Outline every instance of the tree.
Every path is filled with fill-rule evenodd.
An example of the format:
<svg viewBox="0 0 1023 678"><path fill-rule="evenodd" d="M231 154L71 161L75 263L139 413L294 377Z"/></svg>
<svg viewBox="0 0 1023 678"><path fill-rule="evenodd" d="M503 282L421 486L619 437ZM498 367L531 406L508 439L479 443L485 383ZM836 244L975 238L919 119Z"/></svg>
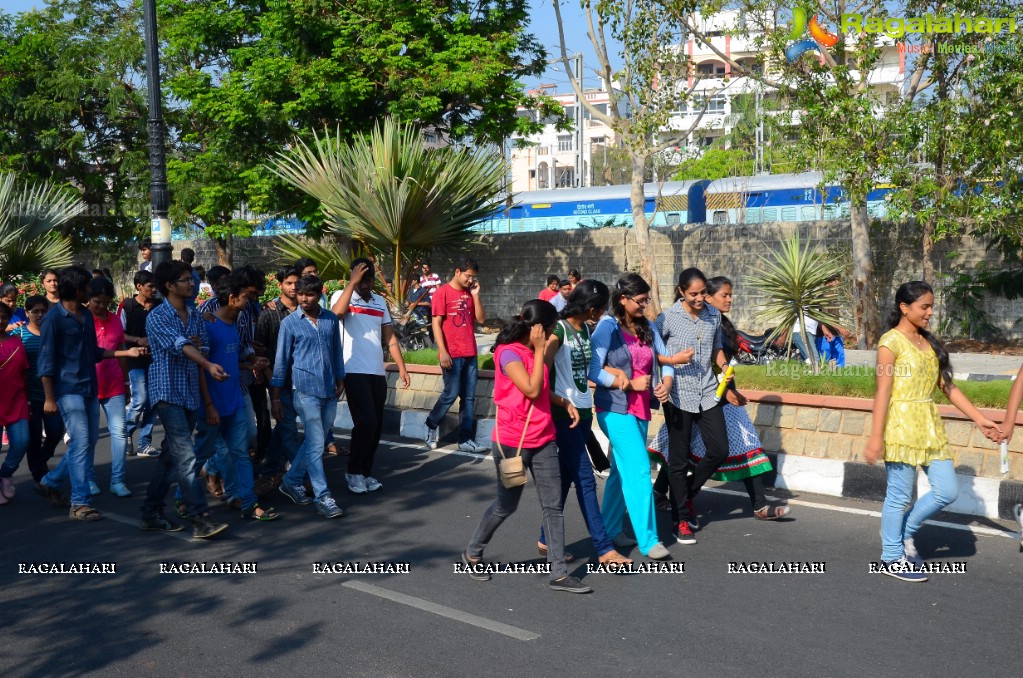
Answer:
<svg viewBox="0 0 1023 678"><path fill-rule="evenodd" d="M397 301L401 303L402 271L418 253L436 248L457 248L470 241L472 226L505 207L500 194L506 170L502 158L479 146L474 149L426 149L420 141L420 130L413 125L399 123L387 117L367 137L357 136L347 142L340 131L315 137L311 145L299 140L290 152L279 154L269 169L286 182L320 202L329 231L362 244L368 251L387 256L393 264L393 286Z"/></svg>
<svg viewBox="0 0 1023 678"><path fill-rule="evenodd" d="M0 11L0 171L16 172L21 182L48 182L75 187L88 207L78 218L60 225L80 245L97 241L121 243L147 231L148 214L145 92L138 87L144 81L143 54L139 15L133 3L126 0L50 0L42 9L11 16Z"/></svg>
<svg viewBox="0 0 1023 678"><path fill-rule="evenodd" d="M71 239L59 233L60 228L82 213L86 207L74 193L51 184L22 185L19 189L14 173L0 173L0 281L18 276L38 274L42 269L69 266L72 262Z"/></svg>
<svg viewBox="0 0 1023 678"><path fill-rule="evenodd" d="M676 181L707 179L713 180L738 176L751 176L754 172L754 160L746 150L738 149L707 148L698 157L686 160L681 163L673 178Z"/></svg>

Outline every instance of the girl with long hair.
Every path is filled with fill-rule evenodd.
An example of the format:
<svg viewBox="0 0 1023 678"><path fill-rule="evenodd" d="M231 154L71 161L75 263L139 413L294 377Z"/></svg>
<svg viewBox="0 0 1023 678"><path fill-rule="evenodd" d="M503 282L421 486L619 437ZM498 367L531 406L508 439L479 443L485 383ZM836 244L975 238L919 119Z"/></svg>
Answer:
<svg viewBox="0 0 1023 678"><path fill-rule="evenodd" d="M888 331L879 339L877 355L877 386L873 409L871 434L865 450L865 458L870 465L884 459L887 482L887 489L881 517L882 554L879 572L910 582L926 582L927 576L917 568L923 563L915 547L914 536L925 520L955 500L958 490L952 454L941 418L933 398L935 388L940 389L952 404L973 421L989 439L997 440L1001 437L996 425L984 416L954 384L948 352L938 338L927 330L933 312L934 294L930 285L922 281L910 281L899 286L887 323ZM917 466L923 466L931 489L911 506Z"/></svg>
<svg viewBox="0 0 1023 678"><path fill-rule="evenodd" d="M523 306L521 314L504 325L494 344L496 422L492 438L495 444L493 454L498 473L497 498L485 511L461 558L472 578L481 581L489 580L491 576L482 557L484 550L499 527L517 508L524 486L506 488L500 479L500 460L520 453L524 466L532 472L542 512L544 532L547 538L547 560L551 567L550 589L575 593L589 593L592 589L568 573L566 564L562 485L551 410L550 384L545 359L545 348L558 320L557 312L549 302L532 299ZM578 413L572 422L578 423Z"/></svg>
<svg viewBox="0 0 1023 678"><path fill-rule="evenodd" d="M592 354L587 377L597 385L594 395L598 424L610 441L614 451L610 472L605 488L602 516L608 534L617 535L621 532L625 512L627 507L639 549L646 556L660 561L671 555L658 539L646 444L652 396L665 403L672 385L672 367L660 367L661 381L654 386L655 371L659 364L658 358L665 355L664 342L644 316L650 296L650 286L638 274L629 274L619 280L611 294L612 314L601 319L591 338Z"/></svg>
<svg viewBox="0 0 1023 678"><path fill-rule="evenodd" d="M606 285L596 280L586 280L579 283L568 298L547 348L547 363L553 366L551 398L562 484L561 501L565 502L571 485L575 485L578 502L600 562L606 564L624 565L633 562L616 550L607 534L600 511L592 465L587 450L587 441L592 429L593 411L593 395L588 383L587 372L592 353L588 323L598 320L609 307L610 293ZM542 556L548 553L543 529L537 546ZM570 562L575 559L566 551L566 559Z"/></svg>

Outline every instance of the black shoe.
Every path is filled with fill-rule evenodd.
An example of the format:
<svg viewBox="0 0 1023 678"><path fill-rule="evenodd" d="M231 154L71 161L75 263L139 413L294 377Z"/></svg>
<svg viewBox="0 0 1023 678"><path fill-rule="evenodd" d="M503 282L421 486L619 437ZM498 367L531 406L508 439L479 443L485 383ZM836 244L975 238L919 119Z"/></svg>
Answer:
<svg viewBox="0 0 1023 678"><path fill-rule="evenodd" d="M466 551L461 552L461 560L463 564L469 568L469 574L471 578L477 581L489 581L492 575L486 571L486 564L481 558L474 561L470 559Z"/></svg>
<svg viewBox="0 0 1023 678"><path fill-rule="evenodd" d="M140 522L141 529L151 531L177 532L185 529L182 525L169 521L164 515L160 514L149 516L143 516Z"/></svg>
<svg viewBox="0 0 1023 678"><path fill-rule="evenodd" d="M196 517L192 520L193 528L193 538L206 539L212 537L222 532L227 529L228 523L214 523L211 518L211 514L207 513Z"/></svg>
<svg viewBox="0 0 1023 678"><path fill-rule="evenodd" d="M562 591L571 593L582 594L591 593L592 589L583 583L578 578L567 575L551 581L549 585L550 589L554 591Z"/></svg>
<svg viewBox="0 0 1023 678"><path fill-rule="evenodd" d="M137 456L137 452L131 439L129 438L126 442L126 456Z"/></svg>

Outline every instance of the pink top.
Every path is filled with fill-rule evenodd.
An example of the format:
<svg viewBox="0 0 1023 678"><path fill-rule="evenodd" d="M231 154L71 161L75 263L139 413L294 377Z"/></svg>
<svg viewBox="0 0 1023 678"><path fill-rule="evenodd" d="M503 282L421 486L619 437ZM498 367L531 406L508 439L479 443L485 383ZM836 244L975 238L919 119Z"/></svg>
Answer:
<svg viewBox="0 0 1023 678"><path fill-rule="evenodd" d="M15 336L7 336L0 344L0 383L4 384L0 391L0 426L6 426L22 420L29 420L29 412L28 401L25 389L25 376L29 367L27 354L20 339Z"/></svg>
<svg viewBox="0 0 1023 678"><path fill-rule="evenodd" d="M119 359L113 358L107 358L96 364L98 383L98 398L103 399L125 394L124 374ZM120 350L123 346L125 339L123 326L116 314L107 313L104 319L97 315L93 315L98 349L103 350Z"/></svg>
<svg viewBox="0 0 1023 678"><path fill-rule="evenodd" d="M500 443L506 456L512 456L518 448L531 403L533 409L522 445L523 449L533 449L542 447L555 439L555 430L551 412L549 375L545 365L542 391L534 401L530 401L515 385L505 372L504 366L517 360L523 363L527 372L531 375L534 365L534 352L519 343L499 345L494 354L495 365L494 400L498 408L497 420L492 440Z"/></svg>
<svg viewBox="0 0 1023 678"><path fill-rule="evenodd" d="M620 332L632 358L632 366L633 378L650 375L652 370L653 362L653 353L651 347L642 344L638 338L626 332ZM626 391L628 413L642 420L650 421L651 415L650 405L651 396L650 388L642 391Z"/></svg>

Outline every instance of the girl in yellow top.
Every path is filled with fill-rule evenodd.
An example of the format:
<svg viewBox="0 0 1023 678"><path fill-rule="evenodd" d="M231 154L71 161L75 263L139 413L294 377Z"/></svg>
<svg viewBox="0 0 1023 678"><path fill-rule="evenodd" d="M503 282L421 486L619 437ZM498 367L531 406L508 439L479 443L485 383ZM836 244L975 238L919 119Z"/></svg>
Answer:
<svg viewBox="0 0 1023 678"><path fill-rule="evenodd" d="M880 572L907 581L926 582L926 575L916 569L922 564L912 538L925 520L955 500L958 490L952 455L941 418L933 399L935 387L939 387L952 404L977 424L986 437L994 440L1000 436L996 425L985 417L953 383L948 353L940 341L926 329L933 314L934 291L925 281L903 283L896 292L895 304L888 319L889 330L879 340L877 355L877 388L873 407L872 430L865 452L867 462L873 464L883 458L886 467L887 489L881 520L882 551ZM918 464L926 469L931 491L919 498L909 512Z"/></svg>

